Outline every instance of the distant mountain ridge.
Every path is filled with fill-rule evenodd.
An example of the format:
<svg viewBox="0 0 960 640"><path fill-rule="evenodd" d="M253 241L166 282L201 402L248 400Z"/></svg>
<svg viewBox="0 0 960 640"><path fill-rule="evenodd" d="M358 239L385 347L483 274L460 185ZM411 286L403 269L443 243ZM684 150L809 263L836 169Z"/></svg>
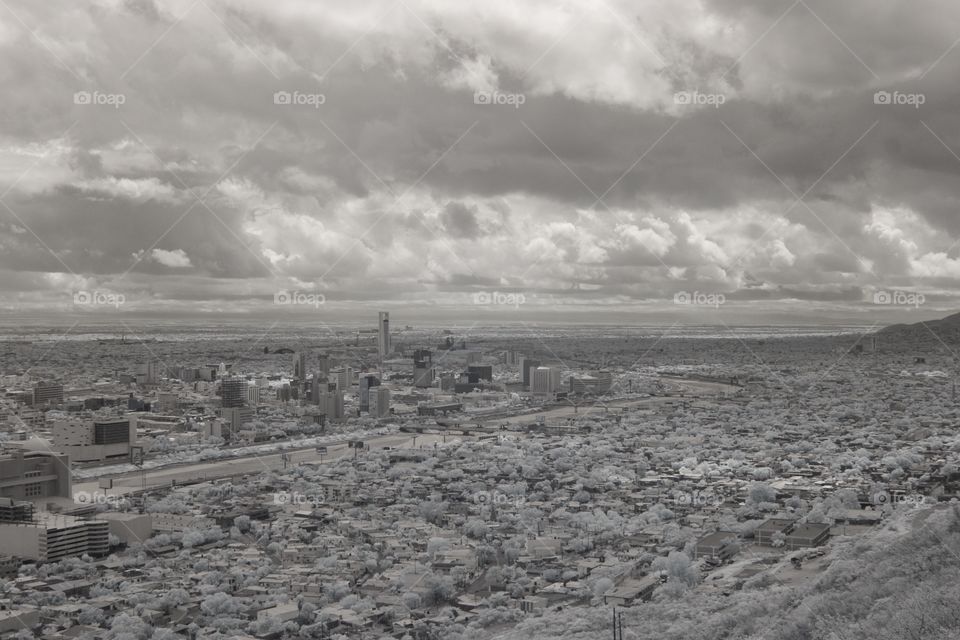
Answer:
<svg viewBox="0 0 960 640"><path fill-rule="evenodd" d="M885 327L876 333L882 337L895 337L901 339L907 339L922 340L926 339L933 340L939 338L945 342L960 342L960 313L955 313L940 319L932 320L909 324L896 324Z"/></svg>

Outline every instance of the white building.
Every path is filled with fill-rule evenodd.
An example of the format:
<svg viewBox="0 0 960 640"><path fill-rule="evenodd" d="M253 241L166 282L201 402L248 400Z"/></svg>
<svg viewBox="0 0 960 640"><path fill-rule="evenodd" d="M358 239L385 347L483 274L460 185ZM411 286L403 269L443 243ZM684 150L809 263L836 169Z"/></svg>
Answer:
<svg viewBox="0 0 960 640"><path fill-rule="evenodd" d="M3 542L4 552L24 559L39 562L56 562L69 557L78 557L85 554L93 556L103 556L109 552L109 523L102 520L86 520L66 515L53 514L48 512L38 512L34 523L0 523L0 538Z"/></svg>
<svg viewBox="0 0 960 640"><path fill-rule="evenodd" d="M540 366L532 371L531 382L531 389L533 393L547 394L559 392L561 381L561 373L559 369L551 367L544 367Z"/></svg>

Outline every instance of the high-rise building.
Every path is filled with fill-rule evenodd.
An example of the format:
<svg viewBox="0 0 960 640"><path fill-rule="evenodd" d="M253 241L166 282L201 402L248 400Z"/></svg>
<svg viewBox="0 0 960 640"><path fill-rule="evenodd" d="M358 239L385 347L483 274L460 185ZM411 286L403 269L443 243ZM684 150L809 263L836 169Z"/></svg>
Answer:
<svg viewBox="0 0 960 640"><path fill-rule="evenodd" d="M331 359L329 355L325 353L321 353L318 358L319 364L319 368L320 372L325 379L329 376L331 367Z"/></svg>
<svg viewBox="0 0 960 640"><path fill-rule="evenodd" d="M512 366L517 366L523 358L523 354L521 352L510 350L503 352L503 361L505 365Z"/></svg>
<svg viewBox="0 0 960 640"><path fill-rule="evenodd" d="M378 351L381 358L385 357L390 354L392 349L389 325L389 312L379 312L378 325Z"/></svg>
<svg viewBox="0 0 960 640"><path fill-rule="evenodd" d="M225 408L232 408L244 406L246 397L246 382L238 378L226 378L221 383L221 393L222 401L221 406Z"/></svg>
<svg viewBox="0 0 960 640"><path fill-rule="evenodd" d="M41 381L35 384L32 396L32 402L34 406L62 404L64 399L64 388L62 384Z"/></svg>
<svg viewBox="0 0 960 640"><path fill-rule="evenodd" d="M303 380L306 378L306 352L302 351L298 351L293 354L293 375L294 379Z"/></svg>
<svg viewBox="0 0 960 640"><path fill-rule="evenodd" d="M561 377L561 373L559 369L551 367L544 367L542 366L532 370L532 382L531 386L534 393L541 393L545 394L554 393L560 389Z"/></svg>
<svg viewBox="0 0 960 640"><path fill-rule="evenodd" d="M370 400L371 390L380 385L380 380L374 375L370 374L362 375L358 378L359 396L359 408L361 412L365 412L370 411Z"/></svg>
<svg viewBox="0 0 960 640"><path fill-rule="evenodd" d="M538 360L530 359L532 358L520 357L519 367L521 375L522 386L526 389L531 387L531 370L541 366L542 362Z"/></svg>
<svg viewBox="0 0 960 640"><path fill-rule="evenodd" d="M327 420L338 420L344 418L344 410L343 395L342 391L336 390L331 391L320 391L318 399L318 405L322 413L326 416Z"/></svg>
<svg viewBox="0 0 960 640"><path fill-rule="evenodd" d="M413 355L413 374L414 386L422 388L426 388L432 386L435 375L432 362L432 352L427 349L416 349Z"/></svg>
<svg viewBox="0 0 960 640"><path fill-rule="evenodd" d="M353 371L351 367L339 367L330 371L330 376L336 385L336 388L342 392L349 390L352 385Z"/></svg>
<svg viewBox="0 0 960 640"><path fill-rule="evenodd" d="M248 384L246 388L246 401L248 405L255 407L260 404L260 394L261 388L255 384Z"/></svg>
<svg viewBox="0 0 960 640"><path fill-rule="evenodd" d="M370 388L369 399L369 412L371 416L378 418L386 417L389 413L391 396L389 389L381 386Z"/></svg>

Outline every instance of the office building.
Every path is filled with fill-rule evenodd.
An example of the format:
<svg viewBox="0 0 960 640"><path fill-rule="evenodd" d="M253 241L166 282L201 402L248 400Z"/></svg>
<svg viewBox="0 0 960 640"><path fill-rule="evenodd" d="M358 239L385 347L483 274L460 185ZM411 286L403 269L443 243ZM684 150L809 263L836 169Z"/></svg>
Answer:
<svg viewBox="0 0 960 640"><path fill-rule="evenodd" d="M37 502L41 502L48 498L63 498L72 499L72 489L69 458L66 454L51 452L47 443L38 439L21 441L0 456L0 497Z"/></svg>
<svg viewBox="0 0 960 640"><path fill-rule="evenodd" d="M32 397L32 406L57 405L62 404L64 400L64 388L62 384L40 381L34 387Z"/></svg>
<svg viewBox="0 0 960 640"><path fill-rule="evenodd" d="M612 387L612 373L601 371L595 372L591 375L586 375L577 377L573 376L569 379L569 389L572 394L587 394L600 395L609 392Z"/></svg>
<svg viewBox="0 0 960 640"><path fill-rule="evenodd" d="M432 352L427 349L416 349L413 355L413 376L414 386L422 388L426 388L432 386L434 379L434 372L432 360Z"/></svg>
<svg viewBox="0 0 960 640"><path fill-rule="evenodd" d="M482 380L491 381L493 380L493 367L490 365L468 365L468 382L478 382Z"/></svg>
<svg viewBox="0 0 960 640"><path fill-rule="evenodd" d="M523 358L523 353L516 351L509 350L503 352L503 363L509 366L518 366Z"/></svg>
<svg viewBox="0 0 960 640"><path fill-rule="evenodd" d="M328 391L321 391L318 400L318 405L322 414L326 416L327 420L339 420L345 418L344 410L343 393L339 390L332 390Z"/></svg>
<svg viewBox="0 0 960 640"><path fill-rule="evenodd" d="M255 408L260 402L260 395L261 387L255 384L248 384L246 388L246 404Z"/></svg>
<svg viewBox="0 0 960 640"><path fill-rule="evenodd" d="M365 412L370 411L370 393L372 389L380 385L380 381L375 375L369 374L365 374L358 377L359 397L359 408L361 412Z"/></svg>
<svg viewBox="0 0 960 640"><path fill-rule="evenodd" d="M0 523L0 537L3 541L4 553L40 563L57 562L66 558L88 555L96 557L106 555L109 551L109 523L102 520L86 520L71 516L40 512L36 516L36 521L31 523Z"/></svg>
<svg viewBox="0 0 960 640"><path fill-rule="evenodd" d="M336 388L342 392L349 391L352 385L353 371L350 367L341 367L330 371L330 376L336 385Z"/></svg>
<svg viewBox="0 0 960 640"><path fill-rule="evenodd" d="M378 352L380 357L383 358L390 354L392 349L389 322L389 312L379 312L378 325Z"/></svg>
<svg viewBox="0 0 960 640"><path fill-rule="evenodd" d="M524 389L529 389L531 385L531 370L541 366L542 362L538 360L522 357L519 364L522 385Z"/></svg>
<svg viewBox="0 0 960 640"><path fill-rule="evenodd" d="M0 497L0 522L14 523L33 522L36 510L34 502L17 500L6 497Z"/></svg>
<svg viewBox="0 0 960 640"><path fill-rule="evenodd" d="M54 422L52 430L54 448L67 455L73 462L103 462L113 459L128 459L130 454L130 446L136 442L136 417L129 417L107 419L71 418Z"/></svg>
<svg viewBox="0 0 960 640"><path fill-rule="evenodd" d="M331 368L331 359L329 355L325 353L321 353L318 358L318 363L319 369L321 374L325 379L329 377Z"/></svg>
<svg viewBox="0 0 960 640"><path fill-rule="evenodd" d="M159 361L152 360L138 366L136 376L136 381L138 385L157 385L160 381L160 372L161 366Z"/></svg>
<svg viewBox="0 0 960 640"><path fill-rule="evenodd" d="M225 408L232 408L244 406L246 397L246 389L247 385L244 380L237 378L227 378L221 381L221 395L222 401L221 406Z"/></svg>
<svg viewBox="0 0 960 640"><path fill-rule="evenodd" d="M293 378L297 380L302 380L306 379L307 372L306 371L306 352L302 351L298 351L293 354Z"/></svg>
<svg viewBox="0 0 960 640"><path fill-rule="evenodd" d="M544 367L542 366L532 370L531 390L537 394L548 394L555 393L560 389L561 373L559 369L551 367Z"/></svg>
<svg viewBox="0 0 960 640"><path fill-rule="evenodd" d="M225 441L229 442L236 439L238 433L249 423L253 421L255 414L251 407L239 406L237 407L225 407L221 409L221 417L223 421L220 435Z"/></svg>
<svg viewBox="0 0 960 640"><path fill-rule="evenodd" d="M391 396L389 389L381 386L370 388L369 397L369 411L370 415L377 418L381 418L389 415Z"/></svg>

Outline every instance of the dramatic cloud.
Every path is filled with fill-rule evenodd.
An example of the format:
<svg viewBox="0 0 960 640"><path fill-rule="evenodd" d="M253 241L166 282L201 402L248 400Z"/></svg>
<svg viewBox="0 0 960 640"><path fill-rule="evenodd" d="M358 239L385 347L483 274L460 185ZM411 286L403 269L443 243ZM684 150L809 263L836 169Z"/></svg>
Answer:
<svg viewBox="0 0 960 640"><path fill-rule="evenodd" d="M877 290L900 287L924 291L947 307L960 295L960 91L959 6L946 0L671 1L549 2L334 1L99 0L89 3L16 1L0 7L0 83L9 88L0 109L0 293L9 307L60 304L71 289L98 286L127 293L132 303L190 306L197 299L254 309L291 286L322 291L330 301L457 304L482 287L511 287L544 304L669 304L678 290L717 290L732 300L761 300L769 308L799 299L858 308Z"/></svg>

